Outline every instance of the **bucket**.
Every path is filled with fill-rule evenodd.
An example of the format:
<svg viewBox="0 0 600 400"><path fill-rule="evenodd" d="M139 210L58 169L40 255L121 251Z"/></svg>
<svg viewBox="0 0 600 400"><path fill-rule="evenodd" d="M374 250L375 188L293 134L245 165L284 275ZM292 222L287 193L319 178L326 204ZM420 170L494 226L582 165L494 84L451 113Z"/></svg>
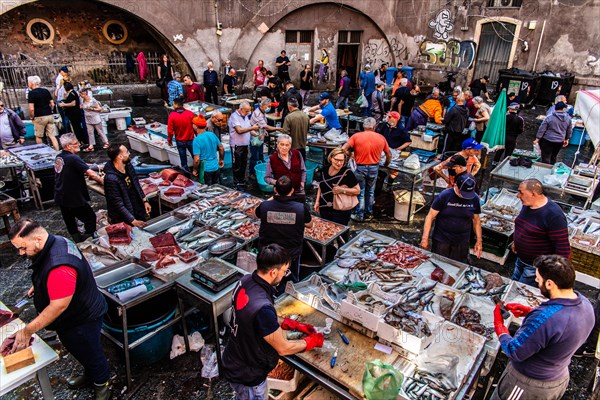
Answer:
<svg viewBox="0 0 600 400"><path fill-rule="evenodd" d="M173 319L176 313L177 298L174 292L170 291L152 298L147 301L128 310L127 314L128 326L128 339L130 344L144 336L160 328ZM172 338L174 334L174 327L172 326L163 330L130 351L130 356L135 363L142 365L147 365L155 363L166 357L171 348ZM103 327L119 340L123 340L122 320L115 306L110 305L104 321Z"/></svg>
<svg viewBox="0 0 600 400"><path fill-rule="evenodd" d="M266 164L261 162L260 162L255 165L254 170L255 168L255 173L258 185L261 191L270 193L274 191L274 186L270 185L265 182ZM308 177L308 170L307 172L307 179Z"/></svg>
<svg viewBox="0 0 600 400"><path fill-rule="evenodd" d="M398 190L394 192L395 203L394 212L394 218L400 221L408 222L412 221L414 211L417 205L424 204L424 199L421 193L415 192L413 196L413 200L411 209L409 211L410 192L406 190Z"/></svg>
<svg viewBox="0 0 600 400"><path fill-rule="evenodd" d="M136 106L147 106L148 104L148 95L146 94L132 94L133 105Z"/></svg>
<svg viewBox="0 0 600 400"><path fill-rule="evenodd" d="M26 133L24 137L26 139L35 139L34 126L32 121L30 120L24 120L23 123L26 129Z"/></svg>
<svg viewBox="0 0 600 400"><path fill-rule="evenodd" d="M40 194L41 200L45 202L54 199L55 180L55 173L54 168L44 169L45 170L36 171L36 176L39 180L41 185L38 190Z"/></svg>
<svg viewBox="0 0 600 400"><path fill-rule="evenodd" d="M306 172L306 181L305 185L308 189L312 183L314 175L315 169L317 168L318 164L312 161L308 160L305 162Z"/></svg>
<svg viewBox="0 0 600 400"><path fill-rule="evenodd" d="M226 148L224 152L224 166L223 168L227 169L232 168L232 153L230 148Z"/></svg>

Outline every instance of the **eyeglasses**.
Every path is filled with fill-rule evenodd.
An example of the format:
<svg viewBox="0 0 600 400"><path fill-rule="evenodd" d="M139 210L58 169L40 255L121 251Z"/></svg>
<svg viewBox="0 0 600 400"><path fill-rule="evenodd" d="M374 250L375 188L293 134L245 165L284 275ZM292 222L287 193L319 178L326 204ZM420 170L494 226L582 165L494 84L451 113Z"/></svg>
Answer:
<svg viewBox="0 0 600 400"><path fill-rule="evenodd" d="M332 161L340 162L344 162L346 160L344 159L339 159L333 158Z"/></svg>
<svg viewBox="0 0 600 400"><path fill-rule="evenodd" d="M283 276L283 277L287 277L291 275L292 271L288 268L285 272Z"/></svg>
<svg viewBox="0 0 600 400"><path fill-rule="evenodd" d="M75 147L79 147L82 145L78 142L74 142L76 143L72 143L69 145Z"/></svg>

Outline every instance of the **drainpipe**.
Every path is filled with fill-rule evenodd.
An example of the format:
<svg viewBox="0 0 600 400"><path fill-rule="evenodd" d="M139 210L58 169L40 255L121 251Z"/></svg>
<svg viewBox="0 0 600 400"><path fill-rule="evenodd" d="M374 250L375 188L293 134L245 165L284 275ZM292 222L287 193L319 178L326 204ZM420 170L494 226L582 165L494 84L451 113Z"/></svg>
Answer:
<svg viewBox="0 0 600 400"><path fill-rule="evenodd" d="M222 32L221 27L221 23L219 22L218 11L218 0L214 0L215 16L215 22L217 41L217 54L218 60L212 62L217 65L217 72L219 75L221 68L222 64L221 49L221 36Z"/></svg>
<svg viewBox="0 0 600 400"><path fill-rule="evenodd" d="M532 70L535 71L537 64L539 54L541 47L542 42L543 40L546 23L546 20L544 20L543 23L539 41L534 61L533 68Z"/></svg>

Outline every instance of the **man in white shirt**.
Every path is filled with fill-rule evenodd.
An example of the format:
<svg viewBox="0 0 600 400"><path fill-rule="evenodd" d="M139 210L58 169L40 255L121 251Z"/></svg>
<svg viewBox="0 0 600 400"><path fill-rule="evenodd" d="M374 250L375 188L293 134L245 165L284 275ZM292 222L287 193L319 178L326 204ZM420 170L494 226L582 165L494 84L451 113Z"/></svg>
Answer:
<svg viewBox="0 0 600 400"><path fill-rule="evenodd" d="M251 125L250 116L252 109L249 103L244 101L240 105L238 109L231 116L228 123L230 138L230 145L232 149L234 182L238 190L244 190L246 183L246 172L248 161L248 155L250 142L251 132L258 129L258 125Z"/></svg>

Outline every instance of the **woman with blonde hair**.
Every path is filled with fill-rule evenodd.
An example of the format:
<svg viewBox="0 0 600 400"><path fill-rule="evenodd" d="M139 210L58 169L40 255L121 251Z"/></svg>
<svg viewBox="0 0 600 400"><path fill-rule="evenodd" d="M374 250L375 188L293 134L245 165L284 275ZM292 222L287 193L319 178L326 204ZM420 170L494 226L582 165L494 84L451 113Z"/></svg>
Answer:
<svg viewBox="0 0 600 400"><path fill-rule="evenodd" d="M334 208L334 195L341 194L358 197L360 193L360 187L355 175L346 165L347 161L347 156L344 150L340 147L332 150L328 156L329 166L325 166L322 171L322 178L319 184L314 208L315 212L319 212L322 218L343 225L347 226L349 222L352 210L339 210Z"/></svg>

